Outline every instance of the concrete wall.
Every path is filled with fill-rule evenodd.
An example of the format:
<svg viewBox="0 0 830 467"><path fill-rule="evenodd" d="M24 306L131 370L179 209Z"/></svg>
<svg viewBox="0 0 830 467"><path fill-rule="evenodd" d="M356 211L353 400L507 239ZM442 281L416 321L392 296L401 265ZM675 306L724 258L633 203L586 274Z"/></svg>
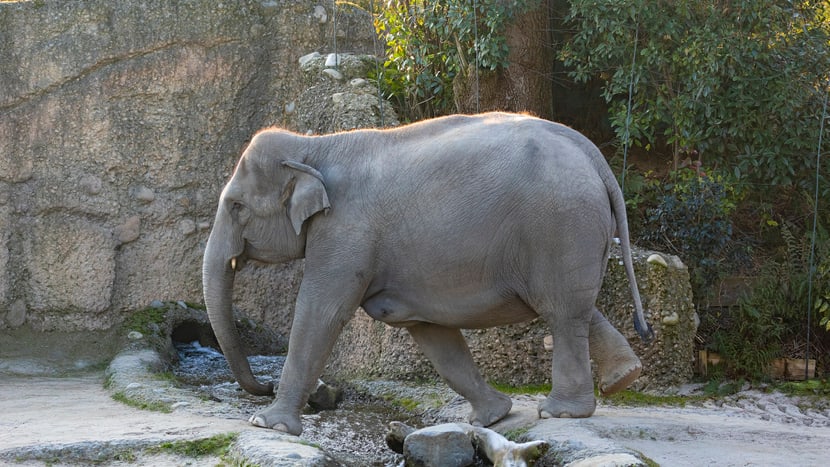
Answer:
<svg viewBox="0 0 830 467"><path fill-rule="evenodd" d="M201 303L201 258L220 192L247 140L257 129L276 124L291 126L291 104L307 86L297 60L310 52L347 52L364 51L373 45L370 16L346 5L334 10L334 1L284 0L216 2L212 0L80 1L0 2L0 301L0 330L28 326L36 330L104 330L119 322L128 311L146 307L152 300L182 300ZM245 274L239 284L258 291L256 296L241 294L239 304L257 313L284 302L260 293L271 280L299 274L297 265L263 269ZM281 281L290 292L296 280Z"/></svg>

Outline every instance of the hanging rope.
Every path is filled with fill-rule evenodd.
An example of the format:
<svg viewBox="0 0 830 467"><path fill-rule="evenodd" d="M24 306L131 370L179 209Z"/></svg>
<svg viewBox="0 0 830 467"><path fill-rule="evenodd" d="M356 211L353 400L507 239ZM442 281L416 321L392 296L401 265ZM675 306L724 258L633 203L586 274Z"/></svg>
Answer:
<svg viewBox="0 0 830 467"><path fill-rule="evenodd" d="M639 23L636 24L632 61L631 67L626 116L624 128L623 147L623 165L620 184L623 191L623 195L625 195L625 177L627 169L627 160L629 145L632 108L632 104L636 62L639 30Z"/></svg>
<svg viewBox="0 0 830 467"><path fill-rule="evenodd" d="M333 11L332 15L333 25L332 33L334 53L335 63L335 69L339 69L339 60L337 40L337 3L335 0L333 3Z"/></svg>
<svg viewBox="0 0 830 467"><path fill-rule="evenodd" d="M477 26L477 0L473 0L473 18L474 40L475 62L475 75L476 101L476 113L480 113L480 91L479 68L480 62L478 33Z"/></svg>
<svg viewBox="0 0 830 467"><path fill-rule="evenodd" d="M807 318L807 331L805 359L805 380L809 378L809 365L813 302L812 298L813 278L815 270L815 250L817 231L819 194L820 172L821 152L823 140L824 127L827 116L828 96L830 93L830 80L828 80L824 100L819 132L816 159L815 190L814 195L814 211L811 240L809 260L808 283Z"/></svg>
<svg viewBox="0 0 830 467"><path fill-rule="evenodd" d="M374 22L376 18L376 14L373 0L370 0L369 4L371 16L373 20L373 24L372 26L373 30L372 34L373 38L373 48L375 61L378 102L378 106L380 115L380 127L385 127L383 101L381 84L383 76L383 67L380 66L379 60L377 31L374 26Z"/></svg>

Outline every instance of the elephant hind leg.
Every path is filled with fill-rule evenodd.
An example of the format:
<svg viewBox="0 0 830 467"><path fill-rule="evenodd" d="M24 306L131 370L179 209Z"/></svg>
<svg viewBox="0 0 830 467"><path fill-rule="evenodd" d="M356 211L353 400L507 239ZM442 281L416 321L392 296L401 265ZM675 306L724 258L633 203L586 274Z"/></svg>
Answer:
<svg viewBox="0 0 830 467"><path fill-rule="evenodd" d="M625 389L638 378L642 370L642 364L631 348L627 340L618 330L614 328L598 310L594 308L591 320L589 339L591 357L597 365L599 389L602 395L608 396Z"/></svg>
<svg viewBox="0 0 830 467"><path fill-rule="evenodd" d="M595 294L592 290L570 287L567 292L538 300L533 305L537 312L550 324L553 340L551 392L545 400L540 403L538 410L540 418L578 418L589 417L594 413L596 406L589 354L589 334L591 313Z"/></svg>
<svg viewBox="0 0 830 467"><path fill-rule="evenodd" d="M429 323L421 323L407 328L415 341L442 377L454 391L466 398L472 406L472 411L469 417L469 423L476 426L489 426L506 416L512 407L512 400L507 396L497 391L487 384L479 372L460 330Z"/></svg>

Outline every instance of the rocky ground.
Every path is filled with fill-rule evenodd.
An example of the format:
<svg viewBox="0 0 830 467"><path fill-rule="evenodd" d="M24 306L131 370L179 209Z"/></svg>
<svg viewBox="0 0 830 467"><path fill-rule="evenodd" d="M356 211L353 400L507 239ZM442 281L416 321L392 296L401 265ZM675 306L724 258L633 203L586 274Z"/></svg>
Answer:
<svg viewBox="0 0 830 467"><path fill-rule="evenodd" d="M336 465L332 458L301 438L283 436L247 425L244 405L223 403L203 397L149 372L158 356L145 352L122 352L112 363L107 373L92 369L76 371L60 378L21 371L35 362L20 362L0 380L0 463L24 465L207 465L240 462L259 465ZM826 451L830 443L830 403L826 399L800 398L746 388L740 393L718 399L692 399L683 407L629 407L601 403L594 417L583 419L538 421L534 412L541 395L514 396L514 411L494 428L528 439L546 439L554 447L539 463L543 465L628 465L649 459L657 464L674 466L819 465L826 462ZM453 396L443 387L418 387L386 382L358 384L357 389L408 402L427 424L462 420L468 408L465 400ZM202 439L229 433L239 433L230 453L196 457L192 454L157 448L164 442ZM119 392L172 407L170 414L134 408L112 399ZM699 385L682 389L690 394L701 393ZM335 428L322 437L346 436Z"/></svg>

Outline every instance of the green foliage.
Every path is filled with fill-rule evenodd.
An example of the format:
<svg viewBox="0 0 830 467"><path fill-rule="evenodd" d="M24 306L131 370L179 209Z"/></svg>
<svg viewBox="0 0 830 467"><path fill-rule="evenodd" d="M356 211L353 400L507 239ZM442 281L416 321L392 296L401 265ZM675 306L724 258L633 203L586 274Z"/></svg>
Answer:
<svg viewBox="0 0 830 467"><path fill-rule="evenodd" d="M383 67L382 85L401 111L412 121L449 113L454 110L452 83L456 75L467 73L471 64L490 71L507 66L508 47L503 33L508 22L518 13L538 4L540 0L521 0L513 3L495 0L433 2L423 0L389 1L375 18L375 29L386 45L386 60Z"/></svg>
<svg viewBox="0 0 830 467"><path fill-rule="evenodd" d="M629 138L632 143L648 148L663 141L673 146L675 168L683 148L694 148L706 156L708 165L727 167L738 178L747 177L750 181L776 185L798 184L806 189L814 178L816 148L822 104L830 75L830 3L810 0L719 0L687 1L665 0L572 0L567 22L575 30L559 55L578 82L600 79L604 84L603 95L610 105L611 123L620 138L624 137L629 86L634 78ZM830 186L823 180L824 193L830 193Z"/></svg>
<svg viewBox="0 0 830 467"><path fill-rule="evenodd" d="M776 388L780 391L791 396L817 396L826 398L830 396L830 380L824 379L815 379L813 380L785 382Z"/></svg>
<svg viewBox="0 0 830 467"><path fill-rule="evenodd" d="M698 298L706 295L706 289L719 278L721 257L732 235L731 217L742 195L739 185L730 175L717 171L706 173L699 169L683 169L671 174L668 182L657 188L656 204L647 210L648 228L642 233L643 239L653 248L680 256L690 268L693 289Z"/></svg>
<svg viewBox="0 0 830 467"><path fill-rule="evenodd" d="M783 221L779 226L783 246L778 256L766 262L761 269L750 294L742 299L730 320L713 334L714 348L724 356L731 374L756 379L764 378L773 359L786 356L787 346L794 342L803 342L807 326L807 309L813 307L811 327L817 329L819 322L824 320L822 313L824 298L830 296L830 276L826 273L830 268L830 242L825 228L819 228L816 246L817 274L812 275L812 291L810 285L809 263L811 243L811 232L799 236L794 233L795 227ZM810 303L809 296L811 292L817 299Z"/></svg>

